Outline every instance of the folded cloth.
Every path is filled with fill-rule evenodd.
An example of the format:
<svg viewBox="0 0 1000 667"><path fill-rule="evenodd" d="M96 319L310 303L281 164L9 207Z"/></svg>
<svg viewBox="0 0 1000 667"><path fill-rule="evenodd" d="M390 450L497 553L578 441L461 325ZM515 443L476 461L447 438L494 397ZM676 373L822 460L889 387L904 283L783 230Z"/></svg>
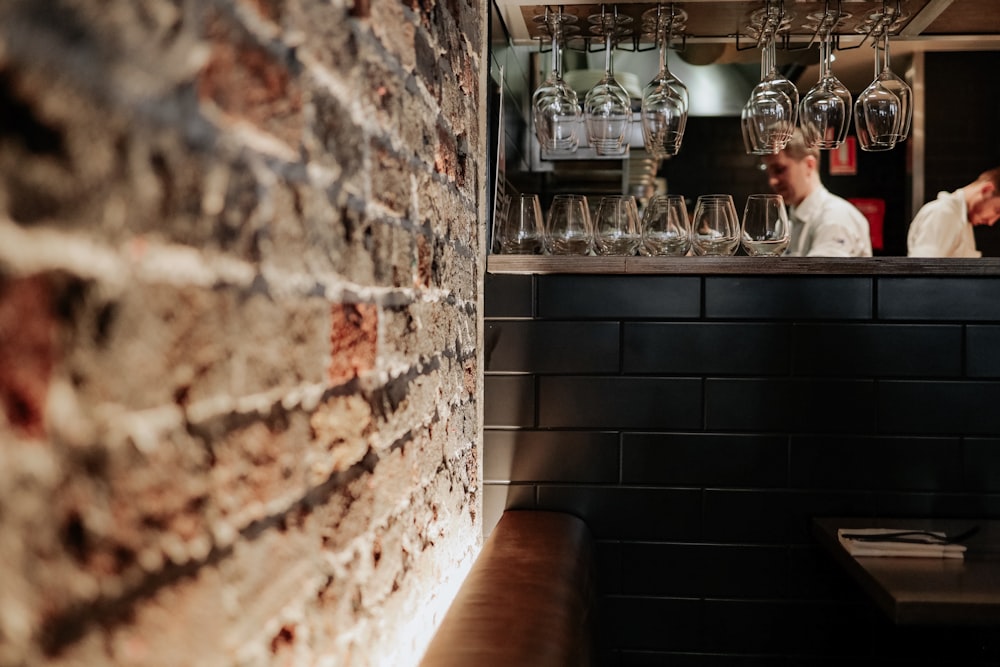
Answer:
<svg viewBox="0 0 1000 667"><path fill-rule="evenodd" d="M945 533L941 532L885 528L861 528L859 529L838 529L838 538L843 547L853 556L918 557L949 558L964 558L965 545L951 543Z"/></svg>

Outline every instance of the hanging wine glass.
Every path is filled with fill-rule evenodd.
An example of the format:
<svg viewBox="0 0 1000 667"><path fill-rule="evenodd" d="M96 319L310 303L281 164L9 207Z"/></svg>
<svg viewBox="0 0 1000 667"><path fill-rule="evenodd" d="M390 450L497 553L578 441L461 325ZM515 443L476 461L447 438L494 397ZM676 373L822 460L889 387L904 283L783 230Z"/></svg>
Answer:
<svg viewBox="0 0 1000 667"><path fill-rule="evenodd" d="M791 137L795 127L798 93L794 92L794 99L787 94L784 82L789 81L778 74L774 66L775 43L773 34L765 37L761 60L761 81L752 91L741 116L745 143L749 149L749 153L761 155L776 153L783 149Z"/></svg>
<svg viewBox="0 0 1000 667"><path fill-rule="evenodd" d="M605 70L603 78L589 90L584 101L584 113L588 140L598 155L622 155L627 151L632 119L631 101L627 90L614 78L612 53L617 39L632 21L631 17L618 14L616 5L611 13L605 12L603 4L601 14L589 18L595 24L590 28L595 34L604 36L605 46Z"/></svg>
<svg viewBox="0 0 1000 667"><path fill-rule="evenodd" d="M890 64L889 31L887 28L883 35L882 45L881 71L878 76L883 87L896 95L900 103L900 122L896 139L896 143L903 141L908 137L912 121L913 103L913 97L912 90L904 80L891 71ZM876 54L878 51L878 46L876 42Z"/></svg>
<svg viewBox="0 0 1000 667"><path fill-rule="evenodd" d="M849 128L852 105L852 98L850 92L832 73L832 62L833 46L832 33L838 22L849 15L840 13L828 14L822 16L820 27L822 38L820 49L820 71L818 83L806 93L800 104L799 121L806 143L822 149L833 149L838 148L846 136Z"/></svg>
<svg viewBox="0 0 1000 667"><path fill-rule="evenodd" d="M877 46L881 38L881 28L876 27L875 42L875 78L858 97L854 107L855 125L859 144L862 149L869 152L892 150L899 136L902 122L901 103L899 97L883 84L881 77L882 61Z"/></svg>
<svg viewBox="0 0 1000 667"><path fill-rule="evenodd" d="M689 96L687 86L668 70L667 57L673 33L683 29L687 14L671 5L668 12L659 5L654 9L647 10L643 17L647 31L656 34L659 48L659 72L647 85L643 92L640 114L645 150L655 159L676 155L680 149L688 116Z"/></svg>
<svg viewBox="0 0 1000 667"><path fill-rule="evenodd" d="M550 35L552 68L548 77L535 91L532 97L532 118L536 137L543 152L555 156L573 154L578 148L582 115L577 94L562 78L562 48L566 35L578 29L572 24L578 19L575 15L564 13L561 5L555 13L546 7L545 15L535 17L535 21L542 24L542 31Z"/></svg>

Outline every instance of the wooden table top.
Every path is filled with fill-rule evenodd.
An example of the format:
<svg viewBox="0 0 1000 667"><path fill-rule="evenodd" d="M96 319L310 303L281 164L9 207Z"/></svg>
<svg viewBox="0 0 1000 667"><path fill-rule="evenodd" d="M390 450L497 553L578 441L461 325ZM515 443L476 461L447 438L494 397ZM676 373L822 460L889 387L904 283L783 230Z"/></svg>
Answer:
<svg viewBox="0 0 1000 667"><path fill-rule="evenodd" d="M1000 625L1000 521L959 519L907 519L817 518L813 520L814 534L818 541L897 625ZM975 525L980 527L978 533L963 542L968 547L964 559L912 557L853 557L839 542L837 532L839 528L893 528L943 531L949 534L956 534Z"/></svg>

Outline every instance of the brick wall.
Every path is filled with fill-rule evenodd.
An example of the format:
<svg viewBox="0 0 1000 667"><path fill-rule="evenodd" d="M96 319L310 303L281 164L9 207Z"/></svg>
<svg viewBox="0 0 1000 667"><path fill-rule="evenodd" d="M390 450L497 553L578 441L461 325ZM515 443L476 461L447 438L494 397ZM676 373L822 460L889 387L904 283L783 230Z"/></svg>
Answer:
<svg viewBox="0 0 1000 667"><path fill-rule="evenodd" d="M483 102L485 23L479 3L357 0L74 1L11 0L0 11L0 665L413 665L480 543L481 260L485 140Z"/></svg>

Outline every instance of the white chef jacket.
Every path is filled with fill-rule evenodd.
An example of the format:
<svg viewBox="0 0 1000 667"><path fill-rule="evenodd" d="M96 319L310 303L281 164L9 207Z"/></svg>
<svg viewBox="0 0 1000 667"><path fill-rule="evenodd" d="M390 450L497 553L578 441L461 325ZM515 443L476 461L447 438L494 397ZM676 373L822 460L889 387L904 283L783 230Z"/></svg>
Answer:
<svg viewBox="0 0 1000 667"><path fill-rule="evenodd" d="M919 257L981 257L981 252L976 249L973 227L967 217L967 207L964 194L960 189L954 192L940 192L935 200L924 205L917 213L910 225L907 238L908 256Z"/></svg>
<svg viewBox="0 0 1000 667"><path fill-rule="evenodd" d="M796 207L790 207L790 241L787 256L851 257L871 257L873 253L868 220L856 207L846 200L829 192L824 186L820 185Z"/></svg>

